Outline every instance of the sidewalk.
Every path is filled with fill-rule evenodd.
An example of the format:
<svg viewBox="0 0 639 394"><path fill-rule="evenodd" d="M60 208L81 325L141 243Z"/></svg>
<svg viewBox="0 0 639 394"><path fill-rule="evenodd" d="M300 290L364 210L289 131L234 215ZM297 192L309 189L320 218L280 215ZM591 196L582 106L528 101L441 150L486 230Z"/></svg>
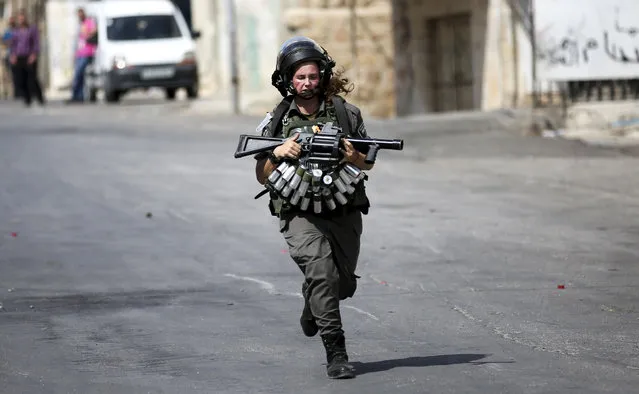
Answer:
<svg viewBox="0 0 639 394"><path fill-rule="evenodd" d="M540 134L543 138L558 138L570 140L576 140L588 145L597 147L606 148L620 149L625 151L639 154L639 116L626 119L605 119L601 118L584 122L573 122L568 124L566 128L553 129L549 128L543 129Z"/></svg>

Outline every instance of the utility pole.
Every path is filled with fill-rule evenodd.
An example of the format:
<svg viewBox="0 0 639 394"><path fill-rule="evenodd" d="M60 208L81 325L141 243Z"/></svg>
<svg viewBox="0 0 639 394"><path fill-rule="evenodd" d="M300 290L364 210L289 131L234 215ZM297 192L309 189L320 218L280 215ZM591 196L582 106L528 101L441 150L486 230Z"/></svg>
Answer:
<svg viewBox="0 0 639 394"><path fill-rule="evenodd" d="M233 111L236 115L240 113L239 92L239 83L237 51L237 29L235 15L235 4L234 0L226 0L227 19L229 38L230 69L231 80L232 98Z"/></svg>
<svg viewBox="0 0 639 394"><path fill-rule="evenodd" d="M532 60L532 70L533 102L532 108L535 109L539 106L538 77L537 74L537 44L536 29L535 0L529 0L528 7L528 12L530 20L531 34Z"/></svg>

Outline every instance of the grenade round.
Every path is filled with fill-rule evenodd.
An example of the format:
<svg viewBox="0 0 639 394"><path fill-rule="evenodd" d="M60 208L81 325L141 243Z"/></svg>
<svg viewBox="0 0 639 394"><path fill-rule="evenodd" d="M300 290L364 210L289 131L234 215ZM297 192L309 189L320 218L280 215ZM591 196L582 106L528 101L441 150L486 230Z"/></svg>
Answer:
<svg viewBox="0 0 639 394"><path fill-rule="evenodd" d="M277 181L274 186L275 190L279 191L283 190L282 189L286 184L286 180L282 177L280 177Z"/></svg>
<svg viewBox="0 0 639 394"><path fill-rule="evenodd" d="M340 178L344 183L346 185L352 184L354 181L354 179L349 175L345 169L341 169L339 173Z"/></svg>
<svg viewBox="0 0 639 394"><path fill-rule="evenodd" d="M300 189L297 189L293 195L289 202L293 205L297 205L300 201L301 197L304 195L301 191Z"/></svg>
<svg viewBox="0 0 639 394"><path fill-rule="evenodd" d="M286 198L291 194L294 189L289 182L283 189L281 195Z"/></svg>
<svg viewBox="0 0 639 394"><path fill-rule="evenodd" d="M348 202L347 198L345 197L343 193L337 190L335 190L333 194L334 194L335 199L342 205L346 205Z"/></svg>
<svg viewBox="0 0 639 394"><path fill-rule="evenodd" d="M313 169L312 171L313 181L320 181L322 177L323 173L321 169Z"/></svg>
<svg viewBox="0 0 639 394"><path fill-rule="evenodd" d="M313 205L314 211L316 214L320 214L322 211L322 204L321 195L319 194L313 194Z"/></svg>
<svg viewBox="0 0 639 394"><path fill-rule="evenodd" d="M296 171L290 183L291 188L296 189L300 183L304 174L307 172L305 170L301 165Z"/></svg>
<svg viewBox="0 0 639 394"><path fill-rule="evenodd" d="M322 193L327 206L331 211L336 209L336 204L331 192L329 189L324 189Z"/></svg>
<svg viewBox="0 0 639 394"><path fill-rule="evenodd" d="M309 207L311 199L308 194L304 196L300 205L300 209L303 211L306 211Z"/></svg>
<svg viewBox="0 0 639 394"><path fill-rule="evenodd" d="M310 184L312 177L308 172L305 172L299 187L300 194L303 196L305 195L310 185Z"/></svg>
<svg viewBox="0 0 639 394"><path fill-rule="evenodd" d="M287 182L292 178L296 171L296 167L294 166L290 166L290 167L286 169L286 170L282 176L283 179Z"/></svg>
<svg viewBox="0 0 639 394"><path fill-rule="evenodd" d="M344 167L344 168L350 176L354 179L354 183L356 184L360 182L363 178L365 174L361 170L349 163L347 163Z"/></svg>
<svg viewBox="0 0 639 394"><path fill-rule="evenodd" d="M344 183L341 178L336 178L334 181L335 188L336 187L339 191L341 193L346 193L346 186Z"/></svg>
<svg viewBox="0 0 639 394"><path fill-rule="evenodd" d="M268 181L272 183L275 183L280 176L286 169L289 165L288 163L284 162L283 162L268 176Z"/></svg>

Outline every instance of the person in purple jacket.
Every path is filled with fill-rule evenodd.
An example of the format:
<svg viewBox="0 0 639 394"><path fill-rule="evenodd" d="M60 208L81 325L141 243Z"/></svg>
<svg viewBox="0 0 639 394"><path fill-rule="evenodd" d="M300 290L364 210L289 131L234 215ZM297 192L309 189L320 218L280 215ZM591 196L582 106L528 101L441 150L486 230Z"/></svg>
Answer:
<svg viewBox="0 0 639 394"><path fill-rule="evenodd" d="M42 106L45 102L38 76L38 62L40 53L39 38L39 34L37 26L29 24L24 12L20 12L17 16L17 26L13 32L13 36L11 41L10 60L11 64L15 67L17 82L21 87L21 91L26 105L30 106L32 102L32 94Z"/></svg>
<svg viewBox="0 0 639 394"><path fill-rule="evenodd" d="M3 66L5 67L8 79L12 85L13 91L14 99L22 98L21 87L17 81L15 67L11 64L10 59L11 52L10 50L11 46L11 42L13 35L13 31L16 26L16 17L12 15L9 17L8 24L7 28L2 36L2 45L5 49L5 53L2 59Z"/></svg>

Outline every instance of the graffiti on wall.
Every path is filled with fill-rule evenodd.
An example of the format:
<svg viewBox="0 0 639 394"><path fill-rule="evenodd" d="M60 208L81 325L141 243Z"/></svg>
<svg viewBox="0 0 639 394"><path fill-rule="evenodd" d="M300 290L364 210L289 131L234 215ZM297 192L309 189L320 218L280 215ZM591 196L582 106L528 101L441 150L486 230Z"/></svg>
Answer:
<svg viewBox="0 0 639 394"><path fill-rule="evenodd" d="M635 78L639 77L639 20L634 16L639 15L639 3L635 0L611 0L606 2L577 0L536 0L536 13L535 17L537 48L536 57L538 74L541 79L554 81Z"/></svg>

